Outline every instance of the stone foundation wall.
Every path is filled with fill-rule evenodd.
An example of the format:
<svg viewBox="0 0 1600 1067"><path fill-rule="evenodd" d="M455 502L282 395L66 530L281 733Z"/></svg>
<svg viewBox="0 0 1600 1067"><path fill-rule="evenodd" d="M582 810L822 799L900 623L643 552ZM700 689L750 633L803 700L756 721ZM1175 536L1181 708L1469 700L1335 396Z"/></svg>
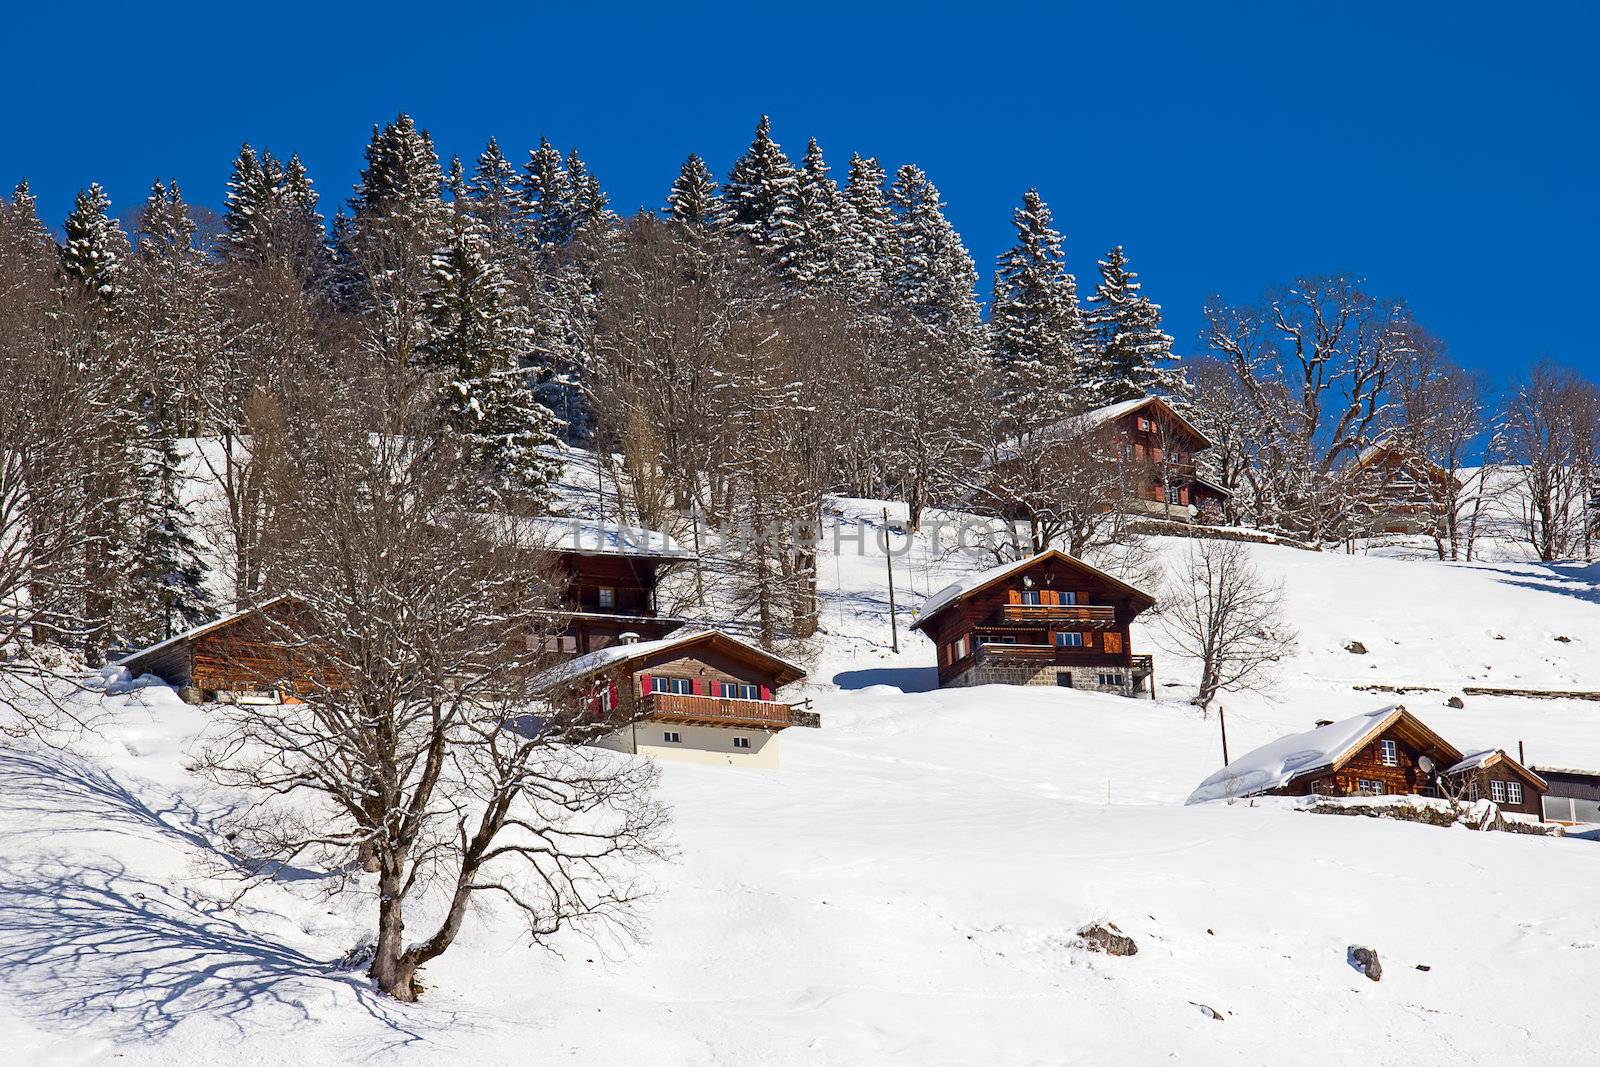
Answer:
<svg viewBox="0 0 1600 1067"><path fill-rule="evenodd" d="M1023 686L1069 687L1078 690L1110 693L1127 696L1138 695L1130 669L1117 667L1067 667L1051 665L1037 668L1001 666L991 665L974 666L950 681L949 688L993 684ZM1062 679L1064 675L1070 677L1070 686ZM1102 675L1107 677L1102 683Z"/></svg>

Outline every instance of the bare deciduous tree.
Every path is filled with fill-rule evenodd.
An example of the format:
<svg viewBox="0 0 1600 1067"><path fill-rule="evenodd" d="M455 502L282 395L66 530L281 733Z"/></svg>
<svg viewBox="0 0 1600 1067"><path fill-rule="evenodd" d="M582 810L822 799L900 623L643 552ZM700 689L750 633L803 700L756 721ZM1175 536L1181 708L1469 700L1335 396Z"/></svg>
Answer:
<svg viewBox="0 0 1600 1067"><path fill-rule="evenodd" d="M1198 690L1192 703L1207 709L1220 691L1262 689L1270 684L1277 664L1293 650L1297 636L1285 619L1283 586L1267 582L1253 566L1247 546L1238 542L1208 539L1190 542L1178 572L1170 578L1160 598L1161 610L1156 623L1157 640L1170 652L1196 661L1201 672Z"/></svg>
<svg viewBox="0 0 1600 1067"><path fill-rule="evenodd" d="M1600 434L1600 390L1568 369L1540 363L1510 398L1505 416L1509 453L1521 466L1523 497L1520 524L1523 536L1541 560L1554 560L1574 554L1587 543L1586 507Z"/></svg>
<svg viewBox="0 0 1600 1067"><path fill-rule="evenodd" d="M663 810L655 800L653 766L581 745L618 723L533 713L542 607L553 601L537 552L517 541L517 526L462 509L475 496L470 467L432 420L432 393L421 379L391 364L346 383L308 382L293 399L292 445L273 477L275 574L294 595L265 613L274 647L289 650L295 678L274 680L291 688L293 699L270 709L220 707L226 728L205 753L204 765L218 780L260 798L241 818L237 839L263 876L290 862L360 863L377 874L376 940L371 974L382 990L404 1001L418 996L417 970L452 946L473 902L495 897L519 915L535 943L572 924L628 930L643 892L636 861L662 855ZM424 937L407 936L421 911L430 925Z"/></svg>

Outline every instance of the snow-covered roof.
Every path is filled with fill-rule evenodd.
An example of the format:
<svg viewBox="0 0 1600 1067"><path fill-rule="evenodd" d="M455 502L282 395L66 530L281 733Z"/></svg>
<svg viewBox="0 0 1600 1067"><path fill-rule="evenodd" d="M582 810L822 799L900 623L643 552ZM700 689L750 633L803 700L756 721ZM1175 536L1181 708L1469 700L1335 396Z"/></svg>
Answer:
<svg viewBox="0 0 1600 1067"><path fill-rule="evenodd" d="M695 553L681 545L668 533L576 516L499 516L499 520L514 524L518 535L547 550L585 555L608 555L675 560L693 560Z"/></svg>
<svg viewBox="0 0 1600 1067"><path fill-rule="evenodd" d="M1002 564L957 580L938 590L923 603L913 627L917 628L924 621L963 597L1015 573L1019 572L1048 557L1058 557L1108 581L1139 597L1155 602L1154 596L1125 583L1081 560L1057 549L1047 549L1040 553L1014 562Z"/></svg>
<svg viewBox="0 0 1600 1067"><path fill-rule="evenodd" d="M1468 754L1445 771L1446 774L1455 774L1478 769L1486 765L1496 756L1503 755L1503 751L1499 749L1489 749Z"/></svg>
<svg viewBox="0 0 1600 1067"><path fill-rule="evenodd" d="M1187 799L1187 804L1241 797L1278 789L1307 774L1328 770L1387 728L1406 712L1403 706L1393 705L1278 739L1249 752L1207 778Z"/></svg>
<svg viewBox="0 0 1600 1067"><path fill-rule="evenodd" d="M1151 404L1159 404L1167 414L1208 446L1212 443L1208 437L1175 410L1167 401L1157 396L1144 396L1100 407L1045 425L1034 433L1035 439L1050 440L1070 440L1081 436ZM1020 446L1015 439L1002 444L998 450L1000 460L1011 458L1020 452Z"/></svg>
<svg viewBox="0 0 1600 1067"><path fill-rule="evenodd" d="M727 641L793 674L797 680L805 675L805 670L797 664L715 629L690 631L655 640L612 645L593 651L551 668L535 678L530 686L535 692L544 693L560 686L636 659L646 658L655 654L708 639Z"/></svg>
<svg viewBox="0 0 1600 1067"><path fill-rule="evenodd" d="M232 624L288 598L286 594L280 594L265 601L258 606L239 611L219 618L211 622L194 627L132 653L116 661L116 665L127 667L140 660L179 644L194 640L204 635Z"/></svg>

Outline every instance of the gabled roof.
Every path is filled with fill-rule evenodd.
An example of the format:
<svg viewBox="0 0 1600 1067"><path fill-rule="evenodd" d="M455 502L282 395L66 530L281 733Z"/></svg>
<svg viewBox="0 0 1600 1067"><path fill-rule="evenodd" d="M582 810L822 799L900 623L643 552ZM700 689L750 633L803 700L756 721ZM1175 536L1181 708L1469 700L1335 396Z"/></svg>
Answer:
<svg viewBox="0 0 1600 1067"><path fill-rule="evenodd" d="M710 644L732 655L761 663L774 673L778 686L803 679L807 671L798 665L721 631L713 629L687 632L656 640L613 645L586 654L551 668L534 679L531 687L535 692L545 693L560 686L576 682L611 668L631 663L664 652L682 650L700 644Z"/></svg>
<svg viewBox="0 0 1600 1067"><path fill-rule="evenodd" d="M1404 464L1417 464L1424 468L1431 474L1442 478L1446 472L1424 456L1416 454L1413 450L1407 448L1391 434L1385 433L1375 440L1357 455L1354 465L1359 469L1366 468L1386 455L1393 454Z"/></svg>
<svg viewBox="0 0 1600 1067"><path fill-rule="evenodd" d="M1400 724L1413 730L1452 764L1462 760L1462 754L1399 704L1393 705L1278 739L1249 752L1208 777L1187 799L1189 804L1254 795L1280 789L1301 778L1336 771L1381 734Z"/></svg>
<svg viewBox="0 0 1600 1067"><path fill-rule="evenodd" d="M495 518L513 528L517 536L549 551L589 556L610 556L678 561L694 560L695 553L680 544L669 533L574 516L522 516L500 515Z"/></svg>
<svg viewBox="0 0 1600 1067"><path fill-rule="evenodd" d="M290 594L281 594L270 598L259 605L225 616L211 622L197 626L130 654L116 661L116 665L131 669L136 663L170 648L199 638L232 625L290 598Z"/></svg>
<svg viewBox="0 0 1600 1067"><path fill-rule="evenodd" d="M1541 790L1548 790L1548 784L1543 778L1529 768L1523 766L1501 749L1490 749L1466 755L1444 773L1451 775L1488 768L1502 763L1508 765L1527 779L1537 784Z"/></svg>
<svg viewBox="0 0 1600 1067"><path fill-rule="evenodd" d="M927 621L953 604L971 595L1045 560L1053 559L1064 563L1115 587L1132 598L1143 602L1147 608L1156 602L1154 597L1062 551L1051 548L1025 559L1000 565L955 581L936 592L925 601L916 620L912 624L913 629L921 628Z"/></svg>
<svg viewBox="0 0 1600 1067"><path fill-rule="evenodd" d="M1208 437L1180 414L1163 398L1151 395L1123 401L1097 408L1041 426L1031 435L1035 441L1051 442L1073 440L1144 408L1154 406L1169 419L1183 428L1201 442L1201 448L1210 447L1213 443ZM1014 458L1021 450L1020 438L1005 441L999 447L993 461L1002 462Z"/></svg>

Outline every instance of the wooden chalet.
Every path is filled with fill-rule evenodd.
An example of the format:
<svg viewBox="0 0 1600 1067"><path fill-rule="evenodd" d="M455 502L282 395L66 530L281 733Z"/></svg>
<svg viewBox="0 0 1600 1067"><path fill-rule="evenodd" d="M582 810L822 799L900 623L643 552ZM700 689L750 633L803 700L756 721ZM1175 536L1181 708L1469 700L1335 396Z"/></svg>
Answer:
<svg viewBox="0 0 1600 1067"><path fill-rule="evenodd" d="M1053 447L1080 448L1091 438L1104 454L1115 457L1123 464L1128 495L1119 505L1137 514L1173 521L1218 524L1224 520L1224 505L1232 491L1200 475L1194 457L1212 446L1212 441L1161 397L1145 396L1094 409L1039 430L1040 439L1054 442ZM998 468L1025 461L1019 456L1003 453L994 466ZM1108 500L1108 510L1118 501Z"/></svg>
<svg viewBox="0 0 1600 1067"><path fill-rule="evenodd" d="M617 750L709 764L775 768L778 764L778 734L792 725L818 726L818 716L777 698L777 689L805 678L804 670L791 662L716 630L677 634L660 640L614 644L553 668L535 682L535 689L565 714L619 723L619 727L597 743Z"/></svg>
<svg viewBox="0 0 1600 1067"><path fill-rule="evenodd" d="M1354 462L1354 473L1380 532L1401 534L1434 532L1440 501L1448 498L1450 473L1421 456L1414 454L1394 438L1383 438L1363 451Z"/></svg>
<svg viewBox="0 0 1600 1067"><path fill-rule="evenodd" d="M553 558L566 606L551 613L554 623L544 638L546 651L578 656L620 643L627 636L646 641L664 637L684 627L685 619L662 615L658 612L657 593L662 572L673 566L693 562L696 556L665 533L619 526L575 518L545 517L520 520L534 528L529 541L539 546Z"/></svg>
<svg viewBox="0 0 1600 1067"><path fill-rule="evenodd" d="M294 693L314 675L312 656L284 639L294 624L295 600L281 595L258 606L191 629L121 659L118 664L135 676L153 674L175 688L186 702L278 703L295 700Z"/></svg>
<svg viewBox="0 0 1600 1067"><path fill-rule="evenodd" d="M1134 695L1151 682L1153 659L1132 653L1129 630L1133 618L1156 603L1151 596L1061 551L1050 549L1024 560L991 569L946 587L927 600L913 626L935 643L940 687L988 684L1047 685Z"/></svg>
<svg viewBox="0 0 1600 1067"><path fill-rule="evenodd" d="M1503 811L1541 818L1545 781L1497 748L1465 755L1400 704L1320 726L1300 734L1286 736L1245 754L1208 778L1191 796L1188 803L1262 795L1339 796L1419 795L1471 800L1491 798Z"/></svg>

